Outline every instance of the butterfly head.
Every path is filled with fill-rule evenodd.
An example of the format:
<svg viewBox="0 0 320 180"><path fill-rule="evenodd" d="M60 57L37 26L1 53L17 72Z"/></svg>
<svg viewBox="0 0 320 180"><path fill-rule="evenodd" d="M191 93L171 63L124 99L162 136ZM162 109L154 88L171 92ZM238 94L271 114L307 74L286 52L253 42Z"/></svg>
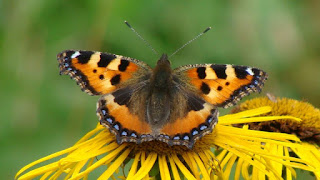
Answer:
<svg viewBox="0 0 320 180"><path fill-rule="evenodd" d="M169 83L170 85L171 76L172 72L170 60L169 62L167 54L163 54L159 60L158 59L157 64L153 71L153 82L155 87L167 87Z"/></svg>
<svg viewBox="0 0 320 180"><path fill-rule="evenodd" d="M158 61L157 62L157 66L169 66L169 68L171 64L169 60L168 59L168 55L166 54L162 54L162 55Z"/></svg>

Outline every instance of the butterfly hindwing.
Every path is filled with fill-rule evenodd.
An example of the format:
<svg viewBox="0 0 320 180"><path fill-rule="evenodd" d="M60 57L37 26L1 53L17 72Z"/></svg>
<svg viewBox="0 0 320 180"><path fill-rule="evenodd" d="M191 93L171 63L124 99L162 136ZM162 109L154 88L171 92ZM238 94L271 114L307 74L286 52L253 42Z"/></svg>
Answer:
<svg viewBox="0 0 320 180"><path fill-rule="evenodd" d="M85 51L67 50L58 54L57 58L59 62L60 73L69 75L80 85L81 89L91 95L100 95L110 93L123 84L129 81L133 81L139 78L136 76L139 76L150 73L151 69L148 65L140 61L125 57L113 54L97 52L93 51Z"/></svg>
<svg viewBox="0 0 320 180"><path fill-rule="evenodd" d="M192 88L208 102L214 105L225 108L233 105L237 102L243 97L253 92L260 91L264 83L267 78L267 74L263 71L259 69L245 66L227 65L205 64L201 65L193 65L183 66L174 70L174 74L181 79L185 79L185 83L191 84L190 88Z"/></svg>
<svg viewBox="0 0 320 180"><path fill-rule="evenodd" d="M100 124L106 126L116 137L118 143L120 144L123 142L131 142L140 143L145 141L149 141L155 139L151 136L152 130L150 124L149 124L137 114L132 113L132 111L128 105L128 101L130 101L132 93L126 88L122 91L121 89L114 92L114 93L103 95L99 100L97 106L97 114L100 120ZM121 91L118 94L117 91Z"/></svg>

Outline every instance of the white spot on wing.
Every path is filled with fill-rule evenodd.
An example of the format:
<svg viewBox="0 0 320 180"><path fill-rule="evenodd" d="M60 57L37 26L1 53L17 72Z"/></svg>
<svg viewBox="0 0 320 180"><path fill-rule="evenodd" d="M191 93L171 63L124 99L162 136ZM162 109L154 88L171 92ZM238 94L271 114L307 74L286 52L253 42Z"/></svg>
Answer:
<svg viewBox="0 0 320 180"><path fill-rule="evenodd" d="M236 78L235 69L233 66L228 64L227 66L226 64L226 68L225 72L227 76L227 79L231 79Z"/></svg>
<svg viewBox="0 0 320 180"><path fill-rule="evenodd" d="M205 79L217 79L217 76L215 72L210 66L209 64L208 66L207 66L205 71L206 75Z"/></svg>
<svg viewBox="0 0 320 180"><path fill-rule="evenodd" d="M107 68L111 70L118 70L118 67L120 63L120 59L118 58L113 60L108 64Z"/></svg>
<svg viewBox="0 0 320 180"><path fill-rule="evenodd" d="M93 66L97 66L96 65L100 60L100 54L102 53L99 52L95 52L95 53L91 55L90 60L88 63L89 63Z"/></svg>
<svg viewBox="0 0 320 180"><path fill-rule="evenodd" d="M247 68L246 71L249 75L254 75L254 74L251 68Z"/></svg>
<svg viewBox="0 0 320 180"><path fill-rule="evenodd" d="M76 51L71 57L71 58L75 58L79 56L80 55L79 51Z"/></svg>

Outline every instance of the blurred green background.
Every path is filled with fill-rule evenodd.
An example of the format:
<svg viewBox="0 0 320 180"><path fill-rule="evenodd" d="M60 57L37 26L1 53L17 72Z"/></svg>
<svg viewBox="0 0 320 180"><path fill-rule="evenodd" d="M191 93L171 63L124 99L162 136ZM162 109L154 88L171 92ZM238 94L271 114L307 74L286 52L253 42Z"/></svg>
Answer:
<svg viewBox="0 0 320 180"><path fill-rule="evenodd" d="M0 91L1 107L0 136L1 150L0 179L11 179L21 167L39 158L70 146L88 131L95 127L98 121L95 112L97 97L90 96L82 92L75 82L64 76L59 76L58 64L55 55L65 49L78 49L110 52L142 60L153 66L158 58L123 22L127 20L160 53L171 53L209 26L214 27L207 34L191 44L170 59L174 67L187 64L204 63L236 64L258 67L268 72L269 78L262 93L269 92L277 96L289 97L307 101L318 107L320 106L320 0L301 1L295 0L290 1L264 0L250 1L211 1L207 0L197 1L136 1L70 0L34 0L18 1L0 0Z"/></svg>

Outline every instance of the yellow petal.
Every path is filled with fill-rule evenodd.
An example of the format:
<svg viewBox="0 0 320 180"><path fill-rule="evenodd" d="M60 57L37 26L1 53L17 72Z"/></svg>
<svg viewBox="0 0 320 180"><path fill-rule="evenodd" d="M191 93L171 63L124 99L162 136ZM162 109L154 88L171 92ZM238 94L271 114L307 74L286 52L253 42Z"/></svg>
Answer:
<svg viewBox="0 0 320 180"><path fill-rule="evenodd" d="M196 179L190 172L183 164L175 154L174 155L173 153L172 158L177 166L178 166L180 170L188 180L196 180Z"/></svg>
<svg viewBox="0 0 320 180"><path fill-rule="evenodd" d="M99 167L103 164L106 162L104 161L110 160L108 159L112 158L114 159L125 147L126 149L126 145L124 144L121 145L115 150L108 154L104 157L89 167L84 171L71 178L70 180L79 179L81 178L95 169Z"/></svg>
<svg viewBox="0 0 320 180"><path fill-rule="evenodd" d="M98 123L96 127L96 128L89 132L84 136L76 143L74 144L76 145L81 143L87 140L92 136L96 134L98 132L103 129L105 129L105 127L104 127Z"/></svg>
<svg viewBox="0 0 320 180"><path fill-rule="evenodd" d="M129 179L128 177L128 180L129 180L133 179L131 180L141 179L147 175L153 166L157 158L157 154L153 152L149 154L145 161L143 165L141 165L141 166L137 173L131 178Z"/></svg>
<svg viewBox="0 0 320 180"><path fill-rule="evenodd" d="M131 150L129 147L128 149L127 149L122 153L121 154L107 169L98 179L98 180L102 180L107 179L115 172L128 156Z"/></svg>
<svg viewBox="0 0 320 180"><path fill-rule="evenodd" d="M218 123L221 125L225 125L240 124L244 123L259 122L269 121L276 120L284 119L288 119L299 122L302 121L300 118L298 118L291 116L267 116L263 117L258 117L242 118L236 119L238 118L230 119L227 121L223 121Z"/></svg>
<svg viewBox="0 0 320 180"><path fill-rule="evenodd" d="M159 167L160 171L161 179L165 180L169 180L171 179L169 170L167 161L166 160L166 156L164 155L160 155L158 159L159 163Z"/></svg>
<svg viewBox="0 0 320 180"><path fill-rule="evenodd" d="M135 173L136 173L138 164L140 160L141 152L142 151L138 152L135 156L134 160L132 164L127 177L128 179L132 178Z"/></svg>
<svg viewBox="0 0 320 180"><path fill-rule="evenodd" d="M233 154L233 153L229 152L227 156L229 157L224 171L224 177L227 179L229 179L230 174L233 166L237 158L238 157ZM227 162L223 162L224 164ZM224 167L223 165L222 168Z"/></svg>
<svg viewBox="0 0 320 180"><path fill-rule="evenodd" d="M266 139L286 140L290 140L299 142L301 140L294 135L293 135L282 133L268 132L252 130L247 130L245 129L228 126L224 126L217 124L214 130L218 133L222 135L231 135L237 137L237 135L250 136L258 137Z"/></svg>
<svg viewBox="0 0 320 180"><path fill-rule="evenodd" d="M88 163L87 168L91 166L92 165L94 160L95 160L95 158L91 158ZM88 178L88 175L86 175L82 178L85 180L89 179Z"/></svg>
<svg viewBox="0 0 320 180"><path fill-rule="evenodd" d="M50 171L46 172L43 176L41 176L40 180L44 180L47 179L48 176L49 178L49 174L50 176L53 172L54 171Z"/></svg>
<svg viewBox="0 0 320 180"><path fill-rule="evenodd" d="M190 168L193 173L193 175L194 175L196 179L200 179L200 174L198 170L197 165L195 161L192 157L191 153L187 152L187 153L182 154L182 156L185 161Z"/></svg>
<svg viewBox="0 0 320 180"><path fill-rule="evenodd" d="M192 158L194 158L196 162L196 163L198 166L200 170L203 177L203 179L207 180L211 180L210 179L208 172L208 171L205 167L203 163L197 154L193 152L192 154Z"/></svg>
<svg viewBox="0 0 320 180"><path fill-rule="evenodd" d="M19 177L19 180L25 180L32 179L38 176L47 172L53 171L54 170L58 168L58 164L56 161L55 163L51 163L51 164L40 167L36 169L32 170L26 174L23 175Z"/></svg>
<svg viewBox="0 0 320 180"><path fill-rule="evenodd" d="M180 177L179 173L172 157L170 156L168 157L170 164L173 176L175 180L181 180Z"/></svg>
<svg viewBox="0 0 320 180"><path fill-rule="evenodd" d="M222 120L222 124L224 121L228 121L234 119L238 119L242 118L251 117L267 113L271 111L273 109L269 106L265 106L261 107L244 111L233 114L225 115L221 117L219 117L219 124Z"/></svg>

